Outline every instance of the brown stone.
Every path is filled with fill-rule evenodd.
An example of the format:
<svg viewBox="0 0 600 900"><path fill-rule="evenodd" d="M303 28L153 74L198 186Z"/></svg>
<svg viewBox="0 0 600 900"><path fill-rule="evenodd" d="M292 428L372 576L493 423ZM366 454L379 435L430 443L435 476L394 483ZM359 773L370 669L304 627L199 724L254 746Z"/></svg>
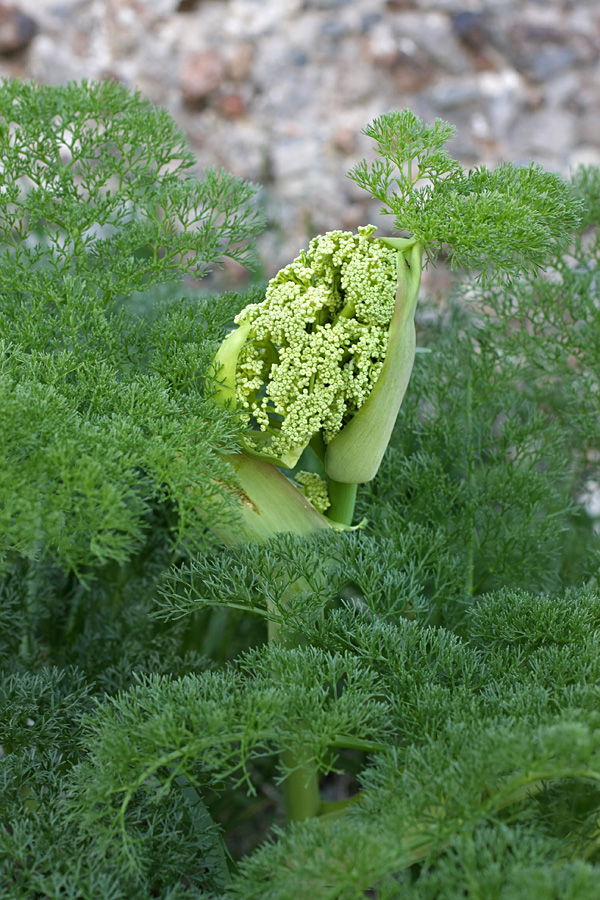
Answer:
<svg viewBox="0 0 600 900"><path fill-rule="evenodd" d="M225 64L218 51L210 50L209 51L192 53L184 61L180 74L180 87L185 104L192 107L204 105L211 94L220 87L225 77Z"/></svg>
<svg viewBox="0 0 600 900"><path fill-rule="evenodd" d="M0 4L0 54L9 55L24 49L31 41L37 32L38 26L34 20L20 11L18 7Z"/></svg>
<svg viewBox="0 0 600 900"><path fill-rule="evenodd" d="M220 97L217 106L219 111L225 118L232 119L236 119L241 117L246 114L246 105L241 95L237 92L231 92Z"/></svg>
<svg viewBox="0 0 600 900"><path fill-rule="evenodd" d="M416 92L431 84L438 73L435 65L429 56L421 51L409 54L399 50L385 58L378 59L375 64L388 72L395 89L404 92Z"/></svg>
<svg viewBox="0 0 600 900"><path fill-rule="evenodd" d="M418 4L417 0L387 0L386 5L388 9L394 11L398 11L413 10L418 8Z"/></svg>

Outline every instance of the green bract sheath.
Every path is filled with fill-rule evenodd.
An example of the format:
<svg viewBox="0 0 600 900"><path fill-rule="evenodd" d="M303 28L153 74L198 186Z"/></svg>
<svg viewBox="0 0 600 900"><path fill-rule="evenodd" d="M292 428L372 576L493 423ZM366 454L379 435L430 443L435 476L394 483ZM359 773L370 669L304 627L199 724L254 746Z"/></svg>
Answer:
<svg viewBox="0 0 600 900"><path fill-rule="evenodd" d="M315 508L282 472L273 465L262 460L243 454L232 454L224 458L233 468L238 485L239 511L241 517L227 521L213 522L208 514L211 530L220 541L229 546L242 542L264 542L281 533L292 533L309 536L325 528L336 528L335 524L319 513Z"/></svg>
<svg viewBox="0 0 600 900"><path fill-rule="evenodd" d="M250 324L246 322L239 326L227 336L220 346L212 365L212 371L218 386L213 397L223 405L235 405L236 401L235 388L235 375L239 353L243 346L250 330Z"/></svg>
<svg viewBox="0 0 600 900"><path fill-rule="evenodd" d="M423 247L418 243L402 239L381 239L383 243L397 248L398 283L395 308L390 326L387 353L381 372L371 392L362 406L350 421L327 446L324 463L327 474L338 482L356 484L368 482L375 477L387 446L411 375L415 354L415 334L414 319L421 279Z"/></svg>

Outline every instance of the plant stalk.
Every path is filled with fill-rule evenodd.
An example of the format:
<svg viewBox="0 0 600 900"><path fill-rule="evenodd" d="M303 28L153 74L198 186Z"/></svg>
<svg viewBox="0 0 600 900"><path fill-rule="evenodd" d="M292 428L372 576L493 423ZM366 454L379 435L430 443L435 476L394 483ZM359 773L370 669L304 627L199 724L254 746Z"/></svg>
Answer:
<svg viewBox="0 0 600 900"><path fill-rule="evenodd" d="M357 489L357 484L345 483L339 482L328 476L327 484L330 502L330 507L326 510L326 515L335 522L346 525L351 525L353 520Z"/></svg>
<svg viewBox="0 0 600 900"><path fill-rule="evenodd" d="M283 783L283 788L286 819L287 823L303 821L318 815L321 807L318 772L314 762L310 758L308 753L285 751L281 758L285 766L292 770Z"/></svg>
<svg viewBox="0 0 600 900"><path fill-rule="evenodd" d="M467 420L466 425L467 445L466 449L467 457L467 480L469 489L468 500L470 505L468 513L468 532L466 578L466 589L469 596L474 594L474 577L476 532L475 513L473 507L474 466L473 455L473 444L472 440L473 430L472 416L473 406L473 392L472 373L469 369L467 387L467 399L466 408Z"/></svg>
<svg viewBox="0 0 600 900"><path fill-rule="evenodd" d="M317 816L320 810L321 802L319 791L319 772L308 748L301 748L293 752L289 749L282 753L281 760L285 768L290 771L283 783L283 792L286 823L300 821ZM268 638L269 644L282 643L280 622L270 619L268 623ZM293 593L299 589L297 583L292 583L286 589L286 593ZM268 600L268 610L275 614L277 610L272 601Z"/></svg>

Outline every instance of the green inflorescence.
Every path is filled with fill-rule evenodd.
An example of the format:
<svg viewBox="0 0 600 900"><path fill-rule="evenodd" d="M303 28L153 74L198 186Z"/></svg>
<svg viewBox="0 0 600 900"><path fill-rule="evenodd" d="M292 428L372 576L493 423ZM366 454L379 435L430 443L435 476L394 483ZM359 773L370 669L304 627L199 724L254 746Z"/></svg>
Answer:
<svg viewBox="0 0 600 900"><path fill-rule="evenodd" d="M271 436L270 451L283 455L295 446L307 444L315 433L322 431L325 442L333 438L366 400L381 371L387 348L389 326L394 308L397 284L396 253L372 237L376 227L370 225L358 229L358 233L335 231L316 237L294 262L284 268L269 283L264 302L246 307L237 317L236 323L250 323L250 333L239 356L236 373L236 394L249 421L254 418L260 429Z"/></svg>
<svg viewBox="0 0 600 900"><path fill-rule="evenodd" d="M294 480L302 486L301 490L305 496L320 513L324 514L331 504L325 480L315 473L304 471L299 471L294 476Z"/></svg>

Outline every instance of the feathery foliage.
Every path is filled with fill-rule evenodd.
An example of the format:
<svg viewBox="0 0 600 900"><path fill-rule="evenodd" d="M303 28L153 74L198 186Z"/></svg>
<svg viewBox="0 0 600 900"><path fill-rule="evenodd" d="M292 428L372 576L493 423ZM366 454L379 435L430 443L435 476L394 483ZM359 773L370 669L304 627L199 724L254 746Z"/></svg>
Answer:
<svg viewBox="0 0 600 900"><path fill-rule="evenodd" d="M200 181L189 172L194 161L172 119L113 82L48 89L14 81L0 89L0 136L3 148L0 217L0 336L2 355L0 416L3 469L0 485L0 550L4 558L12 552L34 559L49 557L84 574L85 567L125 561L143 542L153 501L170 501L177 509L178 539L198 533L197 496L215 498L214 509L231 507L219 483L228 476L214 449L234 446L235 424L206 400L201 388L215 339L239 301L234 297L219 302L182 299L163 308L154 321L135 316L136 297L158 285L178 281L186 272L198 279L226 255L245 263L250 258L249 243L261 223L250 203L255 188L214 168Z"/></svg>
<svg viewBox="0 0 600 900"><path fill-rule="evenodd" d="M400 231L406 230L415 239L424 244L432 258L445 246L451 267L480 270L480 279L486 282L502 277L509 280L527 271L535 272L545 264L553 248L566 245L569 233L578 225L579 215L561 178L533 164L523 168L507 162L491 171L483 165L464 173L459 163L451 158L444 146L454 134L455 128L439 119L430 127L409 110L391 112L375 120L363 131L375 144L379 155L371 165L364 160L351 170L350 177L382 203L382 213L393 215L395 227Z"/></svg>
<svg viewBox="0 0 600 900"><path fill-rule="evenodd" d="M181 136L170 118L114 83L49 88L11 82L0 88L0 136L6 161L1 174L0 241L1 437L4 465L0 479L0 897L9 900L185 900L196 897L253 900L384 900L596 898L600 867L600 763L598 539L588 497L600 481L598 433L598 171L580 170L569 187L535 167L464 172L443 150L452 130L442 122L428 127L407 112L387 115L367 129L378 145L379 160L352 173L432 257L445 247L453 265L480 269L449 298L422 303L416 317L419 347L410 384L377 476L357 490L361 529L340 532L329 527L224 547L216 522L228 529L248 499L229 460L239 459L245 427L237 409L215 403L211 363L234 317L264 293L199 295L191 282L228 255L247 262L259 219L251 204L254 188L220 171L196 180ZM282 793L318 769L321 781L320 815L284 827ZM267 624L278 629L279 643L265 643Z"/></svg>

